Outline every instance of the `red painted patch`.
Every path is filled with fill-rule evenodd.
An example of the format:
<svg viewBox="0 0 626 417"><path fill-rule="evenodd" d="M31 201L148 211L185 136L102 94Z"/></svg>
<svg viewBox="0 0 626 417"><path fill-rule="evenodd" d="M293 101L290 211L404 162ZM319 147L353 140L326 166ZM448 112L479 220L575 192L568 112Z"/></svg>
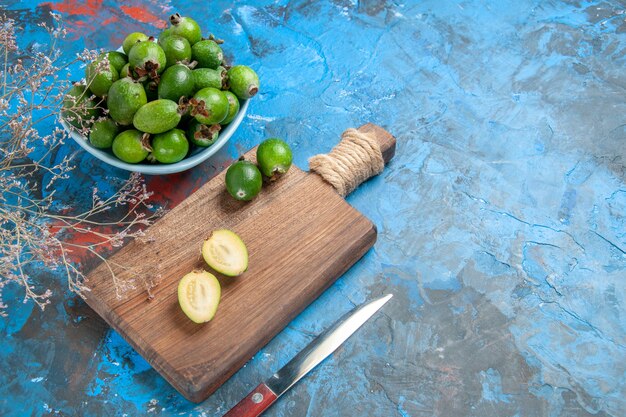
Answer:
<svg viewBox="0 0 626 417"><path fill-rule="evenodd" d="M156 27L160 29L165 29L168 24L157 16L151 13L143 7L135 6L127 6L121 5L120 8L124 13L136 20L145 23L149 23Z"/></svg>
<svg viewBox="0 0 626 417"><path fill-rule="evenodd" d="M111 16L113 17L108 18L101 22L103 26L110 24L119 20L116 16Z"/></svg>
<svg viewBox="0 0 626 417"><path fill-rule="evenodd" d="M66 13L70 15L85 15L96 16L102 5L102 0L89 0L85 1L69 0L65 0L59 3L55 3L47 2L38 4L41 7L46 6L55 11L62 13Z"/></svg>

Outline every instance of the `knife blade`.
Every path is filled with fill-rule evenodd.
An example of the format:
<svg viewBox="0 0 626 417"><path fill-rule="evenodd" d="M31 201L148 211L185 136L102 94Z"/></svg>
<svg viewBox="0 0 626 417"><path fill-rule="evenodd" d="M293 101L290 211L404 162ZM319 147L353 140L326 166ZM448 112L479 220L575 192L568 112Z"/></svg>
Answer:
<svg viewBox="0 0 626 417"><path fill-rule="evenodd" d="M388 294L354 309L341 318L317 337L282 368L271 377L260 384L249 394L224 415L224 417L256 417L262 413L282 395L310 371L338 348L390 299L394 295Z"/></svg>

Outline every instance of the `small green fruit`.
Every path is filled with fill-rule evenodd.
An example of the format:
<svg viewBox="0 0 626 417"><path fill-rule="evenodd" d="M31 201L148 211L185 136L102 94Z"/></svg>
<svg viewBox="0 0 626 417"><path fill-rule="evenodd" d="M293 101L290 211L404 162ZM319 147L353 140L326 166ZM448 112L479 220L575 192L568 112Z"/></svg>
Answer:
<svg viewBox="0 0 626 417"><path fill-rule="evenodd" d="M194 144L201 147L206 147L210 146L216 142L219 136L219 132L221 127L219 124L209 126L202 124L193 118L189 124L186 133L188 140Z"/></svg>
<svg viewBox="0 0 626 417"><path fill-rule="evenodd" d="M195 69L192 72L196 91L205 88L212 87L210 88L222 89L226 78L226 71L220 71L207 68L201 68Z"/></svg>
<svg viewBox="0 0 626 417"><path fill-rule="evenodd" d="M227 98L223 92L218 89L209 87L199 90L194 96L200 105L194 111L196 120L197 120L201 123L209 125L221 123L225 119L228 114L229 108L229 103Z"/></svg>
<svg viewBox="0 0 626 417"><path fill-rule="evenodd" d="M192 74L193 72L187 66L180 64L176 64L166 69L162 76L158 86L158 97L161 98L179 102L181 97L191 97L194 92L194 79Z"/></svg>
<svg viewBox="0 0 626 417"><path fill-rule="evenodd" d="M237 65L228 70L228 80L230 85L230 89L238 98L243 100L248 99L257 94L260 84L258 76L254 70L247 66L241 65Z"/></svg>
<svg viewBox="0 0 626 417"><path fill-rule="evenodd" d="M170 22L172 26L169 29L171 35L176 35L181 36L187 39L192 46L197 42L201 40L202 37L200 28L196 21L188 17L182 17L178 12L170 16Z"/></svg>
<svg viewBox="0 0 626 417"><path fill-rule="evenodd" d="M116 51L110 51L106 53L110 62L114 67L118 73L122 70L122 68L126 65L128 61L127 56L123 53Z"/></svg>
<svg viewBox="0 0 626 417"><path fill-rule="evenodd" d="M137 110L147 103L146 93L142 84L135 82L131 78L127 77L115 81L109 90L107 98L107 106L112 119L121 125L130 125Z"/></svg>
<svg viewBox="0 0 626 417"><path fill-rule="evenodd" d="M131 49L135 44L144 41L146 41L150 38L148 36L142 33L138 32L134 32L130 34L124 39L122 47L125 54L128 55Z"/></svg>
<svg viewBox="0 0 626 417"><path fill-rule="evenodd" d="M93 119L97 117L100 111L98 103L91 98L91 94L87 88L83 85L74 85L68 92L62 102L62 115L63 119L78 129L87 128L91 125Z"/></svg>
<svg viewBox="0 0 626 417"><path fill-rule="evenodd" d="M99 97L106 96L111 86L118 78L118 73L117 71L111 62L104 62L107 56L103 55L95 61L89 64L86 68L85 76L87 85L90 91L95 95Z"/></svg>
<svg viewBox="0 0 626 417"><path fill-rule="evenodd" d="M150 149L151 151L148 141L148 135L144 135L143 133L133 129L130 129L122 132L115 137L112 144L112 150L115 156L121 160L128 163L138 163L144 160L148 156Z"/></svg>
<svg viewBox="0 0 626 417"><path fill-rule="evenodd" d="M220 46L214 40L201 40L193 45L192 50L192 59L198 62L197 68L204 68L217 69L223 61L223 52Z"/></svg>
<svg viewBox="0 0 626 417"><path fill-rule="evenodd" d="M230 166L227 171L225 176L226 188L233 198L242 201L248 201L253 199L260 192L262 185L262 176L256 165L247 161L238 161Z"/></svg>
<svg viewBox="0 0 626 417"><path fill-rule="evenodd" d="M173 129L171 130L154 136L152 140L152 155L156 161L167 164L177 162L185 158L189 149L189 144L185 136L185 132L179 129Z"/></svg>
<svg viewBox="0 0 626 417"><path fill-rule="evenodd" d="M179 112L179 108L177 103L173 101L165 99L159 99L154 101L149 102L138 109L133 118L133 124L135 128L142 132L153 134L163 133L176 127L182 118Z"/></svg>
<svg viewBox="0 0 626 417"><path fill-rule="evenodd" d="M257 162L260 170L263 175L271 179L276 179L281 175L285 174L290 168L293 159L291 150L288 144L282 140L277 138L271 138L262 142L257 149Z"/></svg>
<svg viewBox="0 0 626 417"><path fill-rule="evenodd" d="M165 53L161 47L157 43L147 40L135 44L130 51L128 56L130 67L140 75L143 73L150 74L154 71L159 74L165 70L167 61Z"/></svg>
<svg viewBox="0 0 626 417"><path fill-rule="evenodd" d="M191 47L188 40L180 36L172 35L165 38L160 44L166 56L166 66L169 67L181 61L186 61L188 64L191 60L192 54Z"/></svg>
<svg viewBox="0 0 626 417"><path fill-rule="evenodd" d="M238 99L232 92L228 91L224 91L224 95L225 94L229 102L229 109L227 117L220 124L225 125L231 123L238 113L240 108L240 104Z"/></svg>
<svg viewBox="0 0 626 417"><path fill-rule="evenodd" d="M112 119L104 119L94 123L89 134L89 142L95 147L101 149L106 149L111 147L113 142L119 131L118 125Z"/></svg>

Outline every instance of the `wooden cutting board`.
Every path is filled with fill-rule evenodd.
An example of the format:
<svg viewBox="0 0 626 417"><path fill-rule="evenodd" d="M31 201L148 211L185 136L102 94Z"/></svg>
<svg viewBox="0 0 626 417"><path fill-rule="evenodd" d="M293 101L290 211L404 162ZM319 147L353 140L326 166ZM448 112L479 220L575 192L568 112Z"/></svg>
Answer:
<svg viewBox="0 0 626 417"><path fill-rule="evenodd" d="M294 166L283 178L264 188L256 199L248 203L235 201L224 189L224 171L200 188L147 230L145 242L133 241L88 275L87 303L117 331L170 383L189 400L199 402L205 399L232 375L362 256L376 241L376 226L352 207L315 173L304 172ZM177 286L179 279L195 268L205 268L217 276L222 286L221 301L215 319L200 326L189 320L180 309L177 299ZM240 277L232 278L221 276L210 270L200 255L201 244L211 231L222 228L231 229L243 239L249 251L249 269ZM358 130L373 133L380 143L386 163L395 153L395 138L380 127L368 123ZM136 280L136 289L127 290L122 299L116 294L108 266L112 267L120 281ZM150 300L140 282L146 278L159 284L151 291L154 297ZM255 161L255 148L246 153L246 159Z"/></svg>

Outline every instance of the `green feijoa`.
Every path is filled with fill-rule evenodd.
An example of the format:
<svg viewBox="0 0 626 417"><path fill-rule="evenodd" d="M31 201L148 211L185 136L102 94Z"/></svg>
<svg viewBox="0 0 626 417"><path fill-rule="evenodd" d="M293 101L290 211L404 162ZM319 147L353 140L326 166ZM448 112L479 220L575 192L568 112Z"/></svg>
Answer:
<svg viewBox="0 0 626 417"><path fill-rule="evenodd" d="M158 43L161 45L165 38L172 35L171 29L169 28L167 28L160 33L158 37Z"/></svg>
<svg viewBox="0 0 626 417"><path fill-rule="evenodd" d="M159 74L165 71L167 59L164 51L157 43L147 40L135 44L130 51L128 56L130 67L141 75L141 71L149 74L155 71Z"/></svg>
<svg viewBox="0 0 626 417"><path fill-rule="evenodd" d="M130 66L127 62L127 64L125 64L119 72L119 78L123 78L131 76L130 70Z"/></svg>
<svg viewBox="0 0 626 417"><path fill-rule="evenodd" d="M189 148L189 144L185 135L185 132L179 129L172 129L168 131L154 136L152 140L152 155L155 160L159 162L168 164L177 162L183 159L187 155Z"/></svg>
<svg viewBox="0 0 626 417"><path fill-rule="evenodd" d="M111 148L114 139L119 132L119 126L111 119L107 119L96 121L91 128L89 135L89 142L95 147L101 149Z"/></svg>
<svg viewBox="0 0 626 417"><path fill-rule="evenodd" d="M262 174L272 180L276 179L288 171L292 163L292 152L288 144L282 140L277 138L271 138L262 142L257 149L257 160L258 166Z"/></svg>
<svg viewBox="0 0 626 417"><path fill-rule="evenodd" d="M201 40L202 37L200 28L196 21L188 17L183 17L178 12L170 16L170 22L172 26L169 28L172 35L176 35L181 36L187 39L192 46L197 42Z"/></svg>
<svg viewBox="0 0 626 417"><path fill-rule="evenodd" d="M220 71L207 68L200 68L192 70L195 89L196 91L205 88L210 87L218 89L222 89L225 81L226 75L225 71L220 72Z"/></svg>
<svg viewBox="0 0 626 417"><path fill-rule="evenodd" d="M116 70L119 73L122 69L128 62L127 56L125 54L118 51L108 51L107 54L109 60Z"/></svg>
<svg viewBox="0 0 626 417"><path fill-rule="evenodd" d="M85 76L87 85L90 91L95 95L99 97L106 96L111 86L118 78L118 73L112 63L107 59L105 55L102 55L95 61L89 64L86 68Z"/></svg>
<svg viewBox="0 0 626 417"><path fill-rule="evenodd" d="M148 36L142 33L138 32L134 32L130 34L124 39L122 47L125 54L128 55L131 49L135 44L143 41L147 41L149 38Z"/></svg>
<svg viewBox="0 0 626 417"><path fill-rule="evenodd" d="M166 69L166 70L162 75L158 87L158 98L167 99L177 102L179 101L181 97L191 97L195 91L194 86L194 79L192 75L192 71L186 65L180 64L176 64Z"/></svg>
<svg viewBox="0 0 626 417"><path fill-rule="evenodd" d="M199 90L194 96L198 104L193 113L198 122L209 125L221 123L225 119L228 114L229 108L229 103L225 94L218 89L209 87Z"/></svg>
<svg viewBox="0 0 626 417"><path fill-rule="evenodd" d="M258 76L250 67L242 65L237 65L228 70L228 81L230 86L230 90L240 99L244 100L252 97L257 94L260 85Z"/></svg>
<svg viewBox="0 0 626 417"><path fill-rule="evenodd" d="M92 96L86 86L79 84L75 84L68 92L64 98L62 104L62 115L63 119L75 127L80 129L89 127L91 124L93 119L98 116L100 110L96 101L92 99Z"/></svg>
<svg viewBox="0 0 626 417"><path fill-rule="evenodd" d="M114 139L112 145L112 150L115 156L121 160L128 163L138 163L144 160L148 155L151 149L149 142L149 136L133 129L129 129L118 134Z"/></svg>
<svg viewBox="0 0 626 417"><path fill-rule="evenodd" d="M197 68L206 68L217 69L221 64L223 60L223 53L221 48L214 40L201 40L193 45L192 50L192 59L198 62Z"/></svg>
<svg viewBox="0 0 626 417"><path fill-rule="evenodd" d="M216 142L218 138L220 129L221 128L219 124L208 126L201 123L194 119L190 121L186 131L186 134L189 141L198 146L202 147L206 147L210 146Z"/></svg>
<svg viewBox="0 0 626 417"><path fill-rule="evenodd" d="M223 125L229 124L236 116L240 108L240 104L238 98L232 92L228 91L223 91L224 95L227 97L229 104L229 109L227 117L220 123Z"/></svg>
<svg viewBox="0 0 626 417"><path fill-rule="evenodd" d="M112 119L121 125L128 125L132 124L134 115L138 109L147 103L147 97L143 85L135 81L128 77L117 80L110 88L107 98L107 108Z"/></svg>
<svg viewBox="0 0 626 417"><path fill-rule="evenodd" d="M187 39L176 35L170 35L163 40L160 44L166 56L166 66L169 67L181 61L191 62L191 47Z"/></svg>
<svg viewBox="0 0 626 417"><path fill-rule="evenodd" d="M179 111L179 107L177 103L171 100L163 99L159 99L154 101L149 102L140 108L135 114L133 120L134 127L140 131L153 134L163 133L176 127L181 119L181 115Z"/></svg>
<svg viewBox="0 0 626 417"><path fill-rule="evenodd" d="M225 180L227 190L232 197L238 200L245 201L251 200L260 192L262 185L262 176L257 166L249 161L238 161L230 166L226 173Z"/></svg>

